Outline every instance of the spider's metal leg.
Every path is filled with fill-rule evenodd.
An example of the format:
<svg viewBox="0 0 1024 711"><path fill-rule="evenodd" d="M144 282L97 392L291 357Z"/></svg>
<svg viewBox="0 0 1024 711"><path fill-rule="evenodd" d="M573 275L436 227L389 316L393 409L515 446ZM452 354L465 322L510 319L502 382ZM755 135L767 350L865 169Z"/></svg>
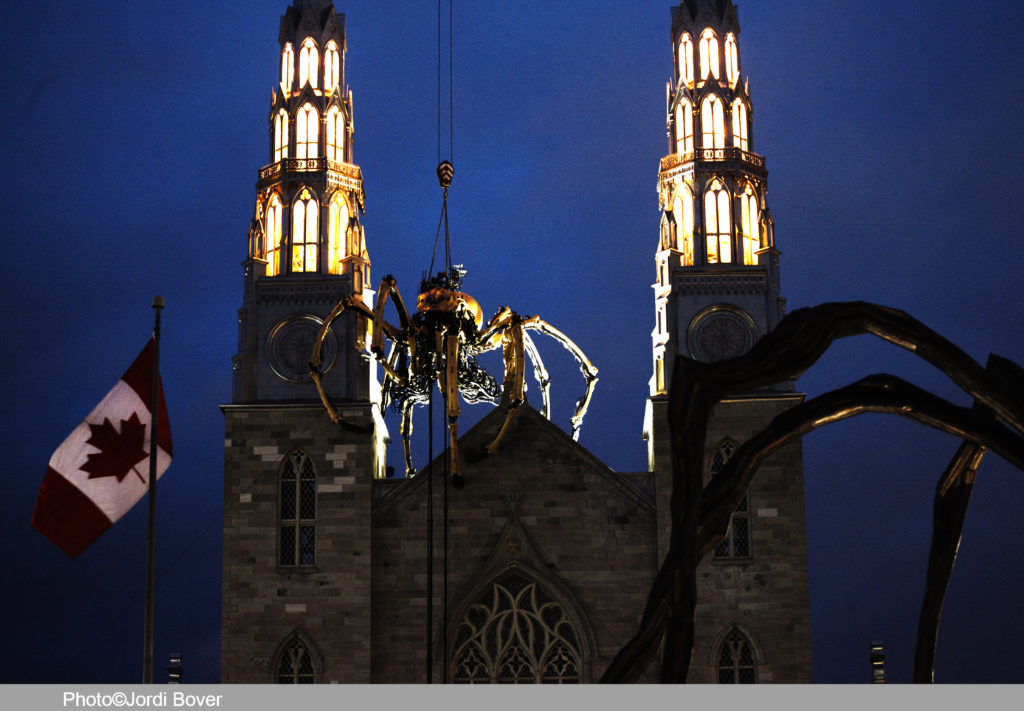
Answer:
<svg viewBox="0 0 1024 711"><path fill-rule="evenodd" d="M525 358L524 331L521 322L517 317L503 335L503 356L505 367L505 379L503 389L503 403L506 409L506 416L502 426L495 438L486 448L487 454L493 454L506 432L512 420L525 398Z"/></svg>
<svg viewBox="0 0 1024 711"><path fill-rule="evenodd" d="M455 486L462 487L463 481L458 446L457 421L461 411L458 399L458 351L460 344L458 331L445 331L444 336L444 350L445 360L443 374L443 387L449 435L450 471L452 481Z"/></svg>
<svg viewBox="0 0 1024 711"><path fill-rule="evenodd" d="M523 342L527 353L533 366L534 375L541 391L543 404L541 413L545 418L550 419L550 378L538 351L534 343L525 330L523 332Z"/></svg>
<svg viewBox="0 0 1024 711"><path fill-rule="evenodd" d="M411 446L411 437L413 429L412 415L414 406L414 401L410 397L402 404L402 418L400 430L402 439L406 470L406 477L410 478L416 475L416 470L412 463Z"/></svg>
<svg viewBox="0 0 1024 711"><path fill-rule="evenodd" d="M311 378L316 388L318 394L332 422L337 424L342 422L342 417L331 404L322 385L322 374L319 369L322 362L322 346L333 322L343 314L346 309L353 309L372 320L374 315L368 308L351 295L342 298L332 310L320 328L318 333L314 340L309 365Z"/></svg>
<svg viewBox="0 0 1024 711"><path fill-rule="evenodd" d="M395 370L384 353L383 341L385 336L394 341L405 339L408 333L410 318L398 291L395 280L390 274L382 279L375 304L372 312L361 304L362 308L374 322L374 326L371 343L371 350L389 376L402 384L406 383L406 378ZM393 299L398 312L401 328L396 328L384 322L383 313L389 298ZM408 346L413 356L415 347L413 338L408 338ZM354 298L353 303L359 303Z"/></svg>
<svg viewBox="0 0 1024 711"><path fill-rule="evenodd" d="M578 362L586 384L586 393L577 401L575 413L570 420L572 427L572 436L574 440L578 439L579 430L584 416L586 412L596 384L598 370L576 344L558 329L544 321L538 315L524 321L523 325L525 329L537 330L548 335L561 343L575 357Z"/></svg>

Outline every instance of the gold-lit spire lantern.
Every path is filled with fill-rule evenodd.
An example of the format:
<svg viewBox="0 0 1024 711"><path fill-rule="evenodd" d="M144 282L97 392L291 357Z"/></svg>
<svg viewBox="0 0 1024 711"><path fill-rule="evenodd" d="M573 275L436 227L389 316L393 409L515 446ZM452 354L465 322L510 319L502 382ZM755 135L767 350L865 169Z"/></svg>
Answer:
<svg viewBox="0 0 1024 711"><path fill-rule="evenodd" d="M656 259L656 326L653 333L654 369L651 394L667 393L671 364L678 353L707 361L740 354L777 323L785 308L779 293L778 254L775 250L773 220L766 204L767 174L764 157L755 152L749 81L742 70L737 9L731 0L688 0L673 8L670 38L674 72L666 90L666 120L670 153L660 160L658 191L662 213Z"/></svg>
<svg viewBox="0 0 1024 711"><path fill-rule="evenodd" d="M361 171L353 161L352 139L353 133L352 95L345 82L345 15L336 13L332 3L324 0L295 0L280 19L280 64L278 84L273 91L269 116L268 164L259 170L256 206L250 234L249 258L264 264L256 278L308 274L349 276L358 294L369 280L369 261L359 217L365 208Z"/></svg>

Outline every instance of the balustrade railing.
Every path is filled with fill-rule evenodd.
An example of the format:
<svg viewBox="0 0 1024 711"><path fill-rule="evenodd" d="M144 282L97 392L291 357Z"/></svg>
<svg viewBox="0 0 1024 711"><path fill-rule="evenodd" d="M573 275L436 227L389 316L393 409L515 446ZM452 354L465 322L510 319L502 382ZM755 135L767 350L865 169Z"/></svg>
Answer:
<svg viewBox="0 0 1024 711"><path fill-rule="evenodd" d="M354 165L321 157L316 158L286 158L261 168L259 172L260 181L271 178L285 172L313 172L326 170L346 176L357 180L361 180L361 172L359 167Z"/></svg>
<svg viewBox="0 0 1024 711"><path fill-rule="evenodd" d="M677 166L696 160L712 162L717 161L736 161L745 163L757 168L763 169L765 165L765 158L757 154L734 147L726 148L697 148L692 151L672 154L661 159L661 171L666 171Z"/></svg>

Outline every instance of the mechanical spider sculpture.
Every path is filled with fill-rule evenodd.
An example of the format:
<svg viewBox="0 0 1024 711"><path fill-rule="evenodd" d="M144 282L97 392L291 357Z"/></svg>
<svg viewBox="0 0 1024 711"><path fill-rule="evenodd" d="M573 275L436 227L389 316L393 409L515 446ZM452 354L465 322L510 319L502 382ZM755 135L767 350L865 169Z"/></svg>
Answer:
<svg viewBox="0 0 1024 711"><path fill-rule="evenodd" d="M519 406L526 400L525 366L528 353L543 397L542 414L550 419L550 379L528 331L535 330L557 339L578 361L586 386L586 392L577 402L571 421L573 439L576 439L597 380L597 370L586 356L567 336L537 316L526 318L503 306L484 327L482 310L474 298L460 291L465 271L456 265L422 282L415 313L409 315L392 275L383 277L372 312L355 294L344 297L332 310L315 340L310 365L311 377L332 421L339 424L343 420L328 399L321 383L321 346L334 320L350 309L373 321L371 351L385 371L382 387L382 409L390 403L402 415L401 428L407 476L415 475L410 448L413 406L427 402L435 379L444 397L449 433L451 480L458 486L462 481L458 444L459 394L469 403L502 401L507 412L503 425L485 450L487 455L495 452ZM505 375L502 387L477 363L477 355L502 347ZM389 325L382 317L389 297L394 303L401 326ZM390 353L385 355L384 340L392 341Z"/></svg>

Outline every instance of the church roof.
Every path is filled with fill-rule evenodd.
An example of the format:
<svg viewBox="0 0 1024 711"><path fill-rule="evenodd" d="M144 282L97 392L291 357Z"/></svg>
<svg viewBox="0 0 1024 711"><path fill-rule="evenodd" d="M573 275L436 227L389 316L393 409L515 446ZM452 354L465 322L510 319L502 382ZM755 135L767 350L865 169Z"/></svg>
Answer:
<svg viewBox="0 0 1024 711"><path fill-rule="evenodd" d="M609 494L650 510L655 506L652 496L631 483L631 477L616 472L528 404L519 407L495 454L485 455L485 448L494 438L504 422L506 411L503 407L496 407L459 438L459 443L466 491L472 493L472 489L488 483L488 476L500 470L505 478L536 481L538 475L550 481L551 486L566 492L583 491L590 486L607 487ZM446 452L442 452L413 479L381 480L375 494L375 511L381 511L423 487L431 471L436 473L435 486L442 484L446 468Z"/></svg>

